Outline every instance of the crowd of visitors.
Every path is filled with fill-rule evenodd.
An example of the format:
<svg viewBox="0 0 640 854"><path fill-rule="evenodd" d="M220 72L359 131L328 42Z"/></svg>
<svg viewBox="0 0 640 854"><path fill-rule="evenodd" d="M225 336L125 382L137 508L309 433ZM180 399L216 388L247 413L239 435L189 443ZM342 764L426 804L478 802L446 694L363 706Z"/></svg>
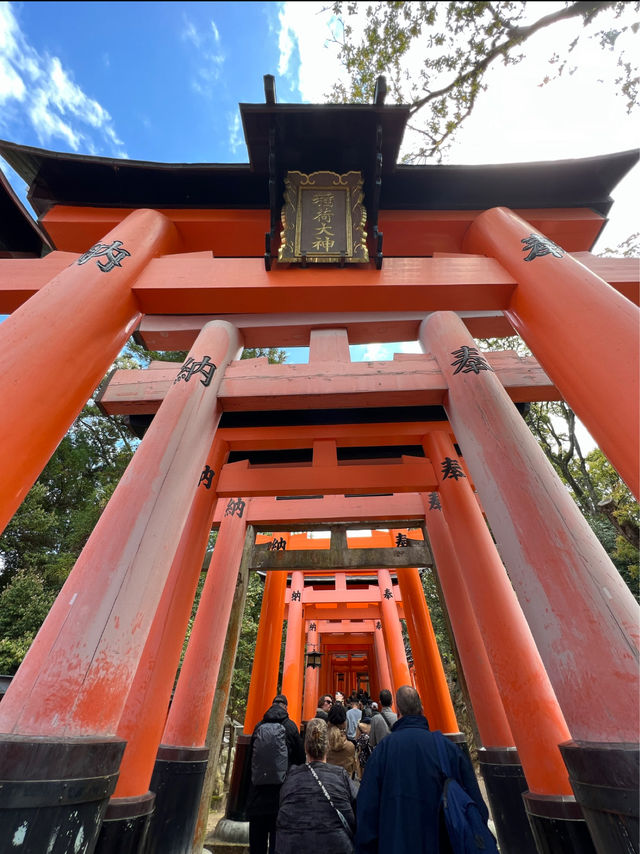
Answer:
<svg viewBox="0 0 640 854"><path fill-rule="evenodd" d="M474 802L483 834L489 816L471 764L466 754L439 733L430 731L417 690L405 685L396 692L394 712L391 691L381 690L378 704L362 691L345 700L342 694L320 696L315 717L305 725L304 740L288 716L286 696L278 695L254 730L249 748L251 780L247 811L250 827L250 854L299 854L324 849L336 854L407 854L455 851L442 807L443 788L454 780ZM487 828L485 849L496 851Z"/></svg>

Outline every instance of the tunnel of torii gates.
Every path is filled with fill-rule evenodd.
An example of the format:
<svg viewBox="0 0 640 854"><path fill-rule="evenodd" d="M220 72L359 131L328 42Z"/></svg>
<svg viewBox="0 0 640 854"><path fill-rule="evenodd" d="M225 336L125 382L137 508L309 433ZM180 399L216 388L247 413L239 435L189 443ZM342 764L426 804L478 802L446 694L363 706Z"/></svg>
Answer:
<svg viewBox="0 0 640 854"><path fill-rule="evenodd" d="M0 326L0 530L5 526L132 332L149 350L189 350L183 365L153 362L147 370L114 372L99 392L105 414L124 414L143 439L0 705L0 851L188 851L201 845L204 808L197 819L209 750L218 751L250 570L266 573L243 744L278 689L288 694L291 718L302 724L323 690L395 687L415 681L430 722L465 747L451 702L418 571L433 566L477 730L481 766L503 852L637 852L638 806L638 612L636 602L532 436L522 416L528 402L563 399L572 407L626 483L638 496L638 264L632 259L600 259L589 251L606 221L611 190L638 160L637 151L564 162L475 167L395 165L409 107L374 105L278 105L267 85L267 104L241 106L250 164L170 165L56 154L0 141L0 153L28 183L35 224L3 180L0 196L0 311L12 314ZM397 353L391 361L350 362L349 344L419 340L423 353ZM243 347L309 347L309 364L269 364L262 358L238 361ZM219 530L179 679L175 677L211 528ZM475 337L504 337L517 331L534 355L479 351ZM242 818L242 769L236 761L229 819ZM329 225L350 236L336 255L323 257ZM297 180L300 217L316 238L290 236ZM315 197L301 191L321 174L334 176ZM405 619L414 665L409 671L399 620ZM306 650L323 652L321 668L304 668ZM277 684L284 618L288 620L281 684ZM279 261L275 256L283 195L286 203ZM349 201L329 211L329 196ZM364 210L353 175L363 180ZM330 530L330 541L306 535Z"/></svg>

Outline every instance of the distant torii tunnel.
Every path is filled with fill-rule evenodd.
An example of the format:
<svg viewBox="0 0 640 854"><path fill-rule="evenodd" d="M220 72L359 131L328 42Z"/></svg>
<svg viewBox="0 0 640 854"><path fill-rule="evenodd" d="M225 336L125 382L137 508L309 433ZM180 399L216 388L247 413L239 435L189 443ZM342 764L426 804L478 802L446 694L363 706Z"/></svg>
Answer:
<svg viewBox="0 0 640 854"><path fill-rule="evenodd" d="M209 800L203 780L217 759L250 571L264 572L264 591L248 701L228 809L229 819L243 818L243 745L278 690L287 694L296 724L309 719L321 693L417 685L429 722L463 745L419 573L433 572L480 741L479 756L503 854L626 854L638 833L638 605L522 418L532 401L565 400L630 487L638 495L639 269L634 259L601 259L589 253L611 206L609 192L638 159L634 152L563 163L476 167L409 167L395 164L409 108L399 105L242 105L251 165L161 165L54 154L0 142L0 153L26 177L41 222L36 226L1 182L0 311L13 312L0 326L0 528L6 525L92 392L106 415L124 415L142 441L0 704L0 848L17 839L25 852L67 854L69 838L88 854L171 854L201 847ZM189 351L182 364L155 361L144 370L106 372L131 334L150 349ZM388 361L353 362L351 344L419 340L423 353L397 353ZM265 358L239 360L244 347L310 347L308 364L268 364ZM481 351L475 337L502 337L517 332L534 355ZM182 666L176 676L211 530L218 533ZM306 185L314 185L336 232L319 240ZM321 668L305 667L305 650L321 652ZM26 250L19 236L26 230L39 248ZM407 660L401 621L405 621L412 662Z"/></svg>

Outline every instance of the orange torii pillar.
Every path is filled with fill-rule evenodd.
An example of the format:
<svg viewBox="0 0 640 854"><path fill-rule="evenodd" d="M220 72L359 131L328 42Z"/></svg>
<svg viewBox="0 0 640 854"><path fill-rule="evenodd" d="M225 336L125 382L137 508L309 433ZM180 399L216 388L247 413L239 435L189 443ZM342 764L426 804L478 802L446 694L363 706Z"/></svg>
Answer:
<svg viewBox="0 0 640 854"><path fill-rule="evenodd" d="M205 466L221 413L217 392L226 366L240 351L241 341L237 330L229 323L214 320L203 328L151 425L75 565L0 705L0 760L8 794L12 786L26 790L35 773L39 781L51 781L50 789L58 785L61 799L55 809L42 809L37 798L28 797L32 808L0 810L0 839L12 838L26 820L32 851L44 840L48 841L56 826L73 836L83 837L93 848L117 774L124 745L116 733L164 590L198 486L206 474ZM72 778L78 802L69 803L63 794ZM94 779L99 775L106 783L96 798ZM51 794L43 795L49 805Z"/></svg>
<svg viewBox="0 0 640 854"><path fill-rule="evenodd" d="M589 834L572 791L558 745L571 737L525 618L468 481L462 470L448 433L433 431L424 438L425 450L436 470L441 471L440 496L461 563L464 567L467 588L526 777L529 791L525 795L527 812L540 851L562 851L568 854L588 854L592 849ZM548 838L559 844L555 847L547 842Z"/></svg>
<svg viewBox="0 0 640 854"><path fill-rule="evenodd" d="M61 440L133 332L141 316L137 303L131 292L132 285L153 257L179 250L179 239L175 227L164 215L152 210L139 210L131 213L97 244L53 278L0 325L0 470L3 476L0 491L0 533L4 529Z"/></svg>
<svg viewBox="0 0 640 854"><path fill-rule="evenodd" d="M387 655L382 624L382 620L377 620L374 635L374 639L375 657L377 668L379 691L385 689L390 690L393 696L394 690ZM374 698L377 701L380 694Z"/></svg>
<svg viewBox="0 0 640 854"><path fill-rule="evenodd" d="M421 581L417 568L407 568L396 571L415 667L417 690L421 697L431 730L439 730L450 736L455 735L460 737L451 740L465 740L464 734L460 733L447 683Z"/></svg>
<svg viewBox="0 0 640 854"><path fill-rule="evenodd" d="M386 648L388 652L389 663L393 685L392 692L395 702L395 694L402 685L411 685L411 678L409 672L401 626L396 603L393 596L393 586L390 574L387 569L378 569L378 580L380 591L380 597L381 618Z"/></svg>
<svg viewBox="0 0 640 854"><path fill-rule="evenodd" d="M475 347L475 343L458 317L450 312L438 312L421 324L422 345L434 355L450 387L444 401L451 426L462 449L490 524L557 697L575 742L562 747L579 803L585 795L585 815L595 839L615 832L608 817L616 797L612 790L619 788L620 839L626 839L632 830L623 827L628 790L638 786L637 777L629 773L629 763L637 763L640 720L638 656L639 606L517 411L503 387ZM607 791L592 797L593 786L604 786ZM435 466L447 466L443 456L433 460Z"/></svg>
<svg viewBox="0 0 640 854"><path fill-rule="evenodd" d="M287 697L289 716L296 724L300 728L302 720L303 661L301 656L304 642L303 619L304 574L297 570L291 573L290 599L289 600L281 693Z"/></svg>
<svg viewBox="0 0 640 854"><path fill-rule="evenodd" d="M151 787L156 796L156 808L151 821L145 854L188 850L194 833L209 754L206 739L224 646L245 542L246 518L250 501L239 498L229 500L221 523L199 602L196 616L155 762ZM205 540L200 556L200 567L207 544Z"/></svg>
<svg viewBox="0 0 640 854"><path fill-rule="evenodd" d="M150 783L158 746L163 730L172 690L215 510L216 494L212 487L217 479L217 474L210 479L201 478L161 600L117 728L117 734L126 744L116 788L106 811L96 851L135 851L145 836L152 810L155 821L164 819L164 805L154 798L158 791ZM227 447L215 442L204 467L215 473L220 471Z"/></svg>
<svg viewBox="0 0 640 854"><path fill-rule="evenodd" d="M633 303L507 208L493 208L479 215L470 226L464 242L464 251L495 257L518 283L504 314L529 347L564 398L588 429L602 450L636 496L640 498L639 420L640 376L640 311Z"/></svg>
<svg viewBox="0 0 640 854"><path fill-rule="evenodd" d="M315 712L318 707L319 691L319 677L320 675L318 666L307 666L305 669L304 698L302 716L303 723L315 717ZM307 651L320 653L319 642L319 635L316 621L307 622L307 631L306 635Z"/></svg>
<svg viewBox="0 0 640 854"><path fill-rule="evenodd" d="M287 584L287 571L272 570L267 572L263 591L261 611L257 634L254 659L242 733L238 738L225 814L226 820L246 822L245 810L250 781L250 769L245 767L249 744L254 729L272 703L274 697L278 692L278 680ZM280 534L287 542L289 534Z"/></svg>
<svg viewBox="0 0 640 854"><path fill-rule="evenodd" d="M537 850L526 815L522 794L527 788L527 784L480 630L466 588L463 571L458 560L450 530L444 517L438 493L422 494L425 510L425 523L438 577L443 594L482 744L478 750L478 759L489 797L499 843L502 851L523 854L536 854Z"/></svg>

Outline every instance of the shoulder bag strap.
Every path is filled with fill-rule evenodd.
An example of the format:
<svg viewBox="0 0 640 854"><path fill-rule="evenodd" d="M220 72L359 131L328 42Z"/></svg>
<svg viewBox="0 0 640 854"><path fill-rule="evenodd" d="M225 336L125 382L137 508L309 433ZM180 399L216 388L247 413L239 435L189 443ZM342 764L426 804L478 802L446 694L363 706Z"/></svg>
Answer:
<svg viewBox="0 0 640 854"><path fill-rule="evenodd" d="M335 806L332 801L330 796L325 787L310 764L306 762L306 765L318 783L330 805L336 812L344 829L351 840L353 837L353 833L347 821L344 816Z"/></svg>

